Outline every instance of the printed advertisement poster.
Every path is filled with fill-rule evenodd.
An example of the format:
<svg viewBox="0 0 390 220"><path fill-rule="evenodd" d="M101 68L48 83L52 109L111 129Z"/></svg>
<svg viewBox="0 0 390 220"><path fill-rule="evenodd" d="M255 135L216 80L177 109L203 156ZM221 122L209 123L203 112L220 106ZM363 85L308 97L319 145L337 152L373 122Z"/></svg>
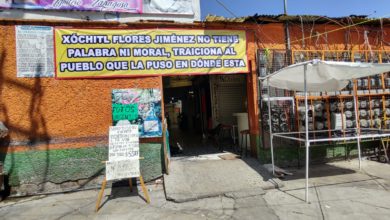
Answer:
<svg viewBox="0 0 390 220"><path fill-rule="evenodd" d="M123 12L130 13L142 13L142 0L0 0L0 8L6 8L29 9L54 10L75 10L98 11Z"/></svg>
<svg viewBox="0 0 390 220"><path fill-rule="evenodd" d="M16 50L17 72L17 77L54 77L54 59L53 36L53 28L46 26L29 26L15 26Z"/></svg>
<svg viewBox="0 0 390 220"><path fill-rule="evenodd" d="M231 73L248 73L248 66L246 44L246 31L232 30L199 30L155 29L118 30L104 29L76 29L56 28L55 33L55 44L56 74L57 78L80 78L103 77L124 77L154 75L177 75Z"/></svg>
<svg viewBox="0 0 390 220"><path fill-rule="evenodd" d="M112 109L113 125L116 126L118 122L122 120L126 120L131 123L129 124L138 125L139 135L141 137L162 137L161 110L161 91L158 89L116 89L112 91ZM134 110L137 109L137 112Z"/></svg>
<svg viewBox="0 0 390 220"><path fill-rule="evenodd" d="M144 13L153 14L184 14L190 15L194 14L193 7L193 0L143 0L143 11Z"/></svg>

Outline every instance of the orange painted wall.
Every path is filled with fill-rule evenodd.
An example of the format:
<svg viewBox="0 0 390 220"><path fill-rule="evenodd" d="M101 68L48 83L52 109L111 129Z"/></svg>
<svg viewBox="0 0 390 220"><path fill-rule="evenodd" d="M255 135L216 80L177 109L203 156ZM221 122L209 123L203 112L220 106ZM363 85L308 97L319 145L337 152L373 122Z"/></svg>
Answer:
<svg viewBox="0 0 390 220"><path fill-rule="evenodd" d="M303 29L300 23L293 23L289 22L289 27L291 46L292 49L299 50L305 49L312 50L343 50L348 49L361 50L368 49L364 42L364 31L368 31L368 40L373 50L390 50L390 24L383 25L383 34L380 26L362 25L345 28L348 25L320 24L310 23L304 22ZM276 49L285 49L285 44L284 23L272 23L270 24L258 25L256 33L257 34L258 46L261 48ZM383 36L383 42L380 40ZM318 37L315 35L320 34Z"/></svg>
<svg viewBox="0 0 390 220"><path fill-rule="evenodd" d="M13 144L12 148L6 147L0 148L0 152L21 151L28 150L26 142L30 142L34 145L34 149L51 149L93 146L106 143L108 127L111 123L111 90L121 88L157 88L161 86L160 77L151 77L120 79L95 79L57 80L53 78L16 78L15 25L48 25L56 26L71 25L82 28L88 26L113 28L111 27L120 27L119 24L89 24L72 23L68 24L56 23L26 22L6 22L0 26L0 121L4 121L10 132L10 139ZM123 28L144 28L149 27L184 28L237 29L237 25L203 24L174 24L170 23L156 24L137 24L125 24ZM248 31L248 58L252 64L251 82L255 82L256 76L255 55L257 48L254 32ZM252 118L257 118L258 111L257 98L257 88L251 85L251 97L253 101L250 105ZM252 124L251 129L254 133L258 133L258 124ZM248 29L254 25L241 25L240 29ZM49 144L44 140L50 140Z"/></svg>
<svg viewBox="0 0 390 220"><path fill-rule="evenodd" d="M48 139L85 138L84 145L92 145L88 142L97 142L107 136L107 128L111 123L111 89L118 88L151 88L160 87L160 78L153 77L125 79L77 80L56 80L52 78L16 78L15 34L14 25L10 23L0 25L0 117L10 129L10 140L15 141L36 141ZM127 24L126 27L159 27L182 28L224 28L228 29L243 28L248 29L248 57L252 65L248 80L249 105L251 122L250 124L251 134L258 134L259 126L254 121L259 113L257 100L256 75L256 59L255 55L257 48L285 49L284 23L274 23L257 25L251 24L242 24L238 28L237 24L175 24L165 23L161 24ZM378 27L372 27L364 26L331 32L341 26L320 24L316 25L305 24L303 34L307 37L316 33L330 32L325 40L324 34L322 37L305 39L305 49L344 49L349 46L345 44L345 34L347 30L351 33L349 42L354 44L354 49L364 49L363 30L370 30L369 39L373 49L390 49L390 45L378 45ZM290 30L292 49L303 49L302 42L302 30L300 24L290 24ZM101 25L76 23L72 25L84 27L87 25L92 26L109 27L118 26L118 24L112 25L107 24ZM390 42L389 25L384 27L384 41ZM80 141L74 141L73 146L83 145ZM63 25L65 24L52 23L52 25ZM31 24L27 21L22 24ZM41 23L33 23L37 26Z"/></svg>
<svg viewBox="0 0 390 220"><path fill-rule="evenodd" d="M284 32L284 28L283 24L277 23L269 23L271 24L267 24L257 25L256 30L256 36L257 44L259 48L280 49L285 49L284 41L285 37Z"/></svg>
<svg viewBox="0 0 390 220"><path fill-rule="evenodd" d="M49 139L59 139L89 137L88 142L99 142L99 137L107 135L108 126L112 124L111 117L111 90L117 88L157 88L160 86L158 77L152 77L125 79L85 80L57 80L53 78L16 78L15 30L13 25L4 25L0 27L0 97L0 121L3 121L10 131L10 138L13 142L18 141L29 141L31 142ZM80 146L84 144L76 141L71 145L76 146Z"/></svg>

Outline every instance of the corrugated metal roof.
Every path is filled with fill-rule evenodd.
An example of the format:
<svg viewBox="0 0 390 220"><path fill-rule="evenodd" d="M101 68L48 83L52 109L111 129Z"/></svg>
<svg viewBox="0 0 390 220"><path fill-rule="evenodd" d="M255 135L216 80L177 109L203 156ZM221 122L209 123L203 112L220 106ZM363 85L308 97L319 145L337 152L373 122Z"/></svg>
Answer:
<svg viewBox="0 0 390 220"><path fill-rule="evenodd" d="M211 15L207 15L206 20L205 18L205 22L220 22L237 23L242 23L246 21L246 17L232 18L226 18L222 16Z"/></svg>
<svg viewBox="0 0 390 220"><path fill-rule="evenodd" d="M380 18L369 18L365 15L352 15L345 17L336 17L334 18L325 16L313 15L260 15L256 14L252 16L241 17L237 18L227 18L222 16L210 15L206 16L205 22L213 22L236 23L256 23L260 24L273 23L278 23L287 21L300 23L301 22L314 22L318 24L331 23L340 24L350 24L363 22L367 24L373 25L380 25ZM382 18L382 24L390 24L390 18Z"/></svg>

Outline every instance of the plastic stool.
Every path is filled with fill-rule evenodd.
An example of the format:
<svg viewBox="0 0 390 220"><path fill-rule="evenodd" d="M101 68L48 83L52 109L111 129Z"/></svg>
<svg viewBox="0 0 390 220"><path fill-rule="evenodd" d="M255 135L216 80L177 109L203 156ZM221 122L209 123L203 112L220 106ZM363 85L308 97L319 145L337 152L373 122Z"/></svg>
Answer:
<svg viewBox="0 0 390 220"><path fill-rule="evenodd" d="M244 149L245 151L245 156L247 156L247 151L248 137L250 133L249 134L249 130L242 130L241 132L240 130L241 140L240 147L242 155L243 157L244 155Z"/></svg>

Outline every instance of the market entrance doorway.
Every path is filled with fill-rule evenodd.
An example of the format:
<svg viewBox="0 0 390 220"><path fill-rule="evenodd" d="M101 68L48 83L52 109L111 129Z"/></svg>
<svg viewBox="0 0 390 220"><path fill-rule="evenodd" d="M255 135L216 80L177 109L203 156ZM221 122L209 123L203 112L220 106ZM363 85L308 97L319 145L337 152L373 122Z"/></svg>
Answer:
<svg viewBox="0 0 390 220"><path fill-rule="evenodd" d="M164 77L163 83L164 91L164 100L165 116L167 121L169 136L170 152L172 157L193 156L199 156L224 152L238 152L239 148L237 129L237 120L234 114L237 113L246 112L247 101L246 90L246 80L244 74L236 74L234 75L214 75L192 76L180 76Z"/></svg>

